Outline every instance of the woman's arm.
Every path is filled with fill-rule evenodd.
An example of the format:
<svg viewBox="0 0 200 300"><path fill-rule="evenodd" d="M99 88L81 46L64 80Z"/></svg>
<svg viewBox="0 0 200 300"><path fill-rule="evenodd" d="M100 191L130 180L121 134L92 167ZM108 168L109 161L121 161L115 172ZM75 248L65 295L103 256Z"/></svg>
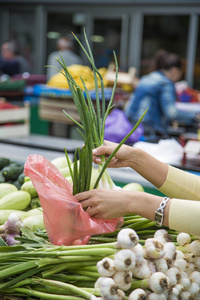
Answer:
<svg viewBox="0 0 200 300"><path fill-rule="evenodd" d="M129 167L133 169L142 176L158 188L162 186L166 179L168 171L168 165L156 159L141 149L132 147L133 146L122 145L115 155L114 159L112 160L108 166L114 168L125 167ZM118 144L106 141L105 141L103 146L101 146L93 150L93 159L95 163L101 163L100 155L104 155L109 156L114 150Z"/></svg>

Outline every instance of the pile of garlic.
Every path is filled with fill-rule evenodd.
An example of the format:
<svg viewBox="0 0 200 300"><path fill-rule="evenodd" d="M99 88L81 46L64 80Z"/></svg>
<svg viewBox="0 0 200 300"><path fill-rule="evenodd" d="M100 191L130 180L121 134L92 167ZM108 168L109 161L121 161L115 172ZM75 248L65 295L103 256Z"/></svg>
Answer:
<svg viewBox="0 0 200 300"><path fill-rule="evenodd" d="M168 233L164 228L156 231L153 238L147 238L143 247L139 242L139 238L136 232L128 227L120 231L117 237L116 250L114 257L105 257L97 263L98 272L100 276L95 284L95 288L100 289L101 298L97 299L110 300L121 300L125 299L132 300L167 300L165 299L174 300L200 299L200 240L191 241L191 237L185 233L180 233L177 237L177 246L172 242Z"/></svg>

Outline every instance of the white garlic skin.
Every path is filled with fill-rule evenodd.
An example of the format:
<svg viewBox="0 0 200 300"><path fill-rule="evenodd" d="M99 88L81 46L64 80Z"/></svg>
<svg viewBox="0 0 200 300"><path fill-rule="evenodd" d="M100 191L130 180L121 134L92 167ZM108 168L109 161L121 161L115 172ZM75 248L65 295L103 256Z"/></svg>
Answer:
<svg viewBox="0 0 200 300"><path fill-rule="evenodd" d="M177 237L177 241L178 245L183 246L190 243L191 242L191 238L189 234L182 232L178 234Z"/></svg>
<svg viewBox="0 0 200 300"><path fill-rule="evenodd" d="M119 248L128 249L130 249L134 247L138 244L139 240L139 238L137 234L133 229L129 228L125 228L120 230L117 236L117 244Z"/></svg>
<svg viewBox="0 0 200 300"><path fill-rule="evenodd" d="M121 250L115 254L114 261L114 262L116 269L120 271L121 270L127 271L132 270L135 266L135 254L129 249L123 249Z"/></svg>

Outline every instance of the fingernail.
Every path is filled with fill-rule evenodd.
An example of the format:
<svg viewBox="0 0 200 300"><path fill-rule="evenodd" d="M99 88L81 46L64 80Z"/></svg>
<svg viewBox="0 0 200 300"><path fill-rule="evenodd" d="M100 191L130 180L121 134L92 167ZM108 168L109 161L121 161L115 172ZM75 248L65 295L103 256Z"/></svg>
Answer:
<svg viewBox="0 0 200 300"><path fill-rule="evenodd" d="M92 152L93 154L97 154L97 149L93 149Z"/></svg>

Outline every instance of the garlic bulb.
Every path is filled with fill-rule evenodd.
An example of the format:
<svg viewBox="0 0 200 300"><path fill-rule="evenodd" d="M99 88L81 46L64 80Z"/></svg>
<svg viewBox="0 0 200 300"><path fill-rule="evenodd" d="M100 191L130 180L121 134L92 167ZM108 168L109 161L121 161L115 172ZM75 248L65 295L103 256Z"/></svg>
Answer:
<svg viewBox="0 0 200 300"><path fill-rule="evenodd" d="M200 288L200 272L198 271L193 271L190 275L189 277L192 282L196 282L199 286Z"/></svg>
<svg viewBox="0 0 200 300"><path fill-rule="evenodd" d="M150 278L149 279L149 288L155 293L159 294L164 293L164 292L169 290L169 280L167 276L161 272L157 272L153 274L152 274Z"/></svg>
<svg viewBox="0 0 200 300"><path fill-rule="evenodd" d="M98 273L102 276L106 277L111 276L115 273L116 270L114 260L110 258L106 257L104 258L97 263L97 267Z"/></svg>
<svg viewBox="0 0 200 300"><path fill-rule="evenodd" d="M157 230L154 234L154 238L161 242L163 244L165 244L167 242L171 242L172 240L172 239L168 232L166 232L168 231L164 229L161 229Z"/></svg>
<svg viewBox="0 0 200 300"><path fill-rule="evenodd" d="M154 238L147 238L145 242L145 254L147 258L157 259L163 257L165 254L164 245L160 242Z"/></svg>
<svg viewBox="0 0 200 300"><path fill-rule="evenodd" d="M129 228L125 228L120 230L117 236L117 243L118 247L123 248L125 248L130 249L134 247L138 244L139 240L139 238L137 234L133 229Z"/></svg>
<svg viewBox="0 0 200 300"><path fill-rule="evenodd" d="M175 267L171 267L165 274L167 276L169 280L169 284L172 286L176 285L177 283L177 279L180 275L179 269Z"/></svg>
<svg viewBox="0 0 200 300"><path fill-rule="evenodd" d="M114 262L116 269L120 271L121 270L127 271L132 270L135 266L135 254L129 249L123 249L116 253L114 258Z"/></svg>
<svg viewBox="0 0 200 300"><path fill-rule="evenodd" d="M117 273L116 271L112 277L115 283L118 287L124 291L128 291L126 290L130 289L132 280L132 271L117 271Z"/></svg>
<svg viewBox="0 0 200 300"><path fill-rule="evenodd" d="M149 299L146 293L143 289L139 288L138 288L134 290L130 293L130 294L128 298L128 300L145 300Z"/></svg>
<svg viewBox="0 0 200 300"><path fill-rule="evenodd" d="M100 293L104 300L121 300L125 298L125 295L123 291L119 290L117 286L112 278L106 278L102 283L100 289Z"/></svg>
<svg viewBox="0 0 200 300"><path fill-rule="evenodd" d="M200 240L195 240L189 244L190 253L191 251L194 255L199 256L200 256Z"/></svg>
<svg viewBox="0 0 200 300"><path fill-rule="evenodd" d="M100 288L103 281L104 280L108 277L104 277L102 276L100 277L99 277L96 281L94 285L95 288Z"/></svg>
<svg viewBox="0 0 200 300"><path fill-rule="evenodd" d="M177 237L177 241L178 245L183 246L190 243L191 242L191 238L189 234L182 232L178 234Z"/></svg>
<svg viewBox="0 0 200 300"><path fill-rule="evenodd" d="M191 296L194 296L198 294L200 289L198 284L196 282L192 282L191 284L187 289L188 293L189 292Z"/></svg>

